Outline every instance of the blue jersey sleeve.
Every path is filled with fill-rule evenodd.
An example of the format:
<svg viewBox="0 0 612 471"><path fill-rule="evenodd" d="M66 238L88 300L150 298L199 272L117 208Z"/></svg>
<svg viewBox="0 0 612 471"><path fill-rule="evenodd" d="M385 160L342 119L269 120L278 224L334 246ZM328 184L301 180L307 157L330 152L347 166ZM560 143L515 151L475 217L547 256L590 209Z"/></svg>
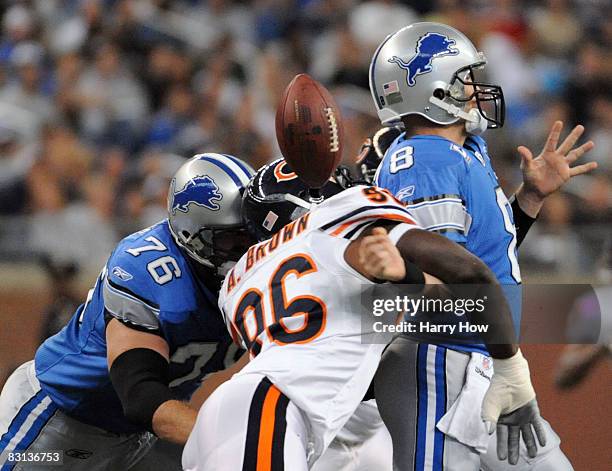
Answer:
<svg viewBox="0 0 612 471"><path fill-rule="evenodd" d="M388 149L377 174L376 184L391 191L396 197L408 205L409 210L425 229L442 233L456 242L465 243L471 223L469 208L470 192L467 182L467 154L464 149L444 139L427 136L427 139L418 139L400 140Z"/></svg>
<svg viewBox="0 0 612 471"><path fill-rule="evenodd" d="M126 253L116 252L108 261L106 277L103 282L103 295L105 312L109 315L129 326L154 332L160 332L160 308L149 285L148 274L139 265L138 261L129 259Z"/></svg>
<svg viewBox="0 0 612 471"><path fill-rule="evenodd" d="M196 307L195 289L185 258L176 247L164 226L159 226L137 236L130 237L121 242L108 261L106 278L104 282L103 291L105 309L107 313L128 325L152 331L159 331L164 321L173 323L182 321L186 314Z"/></svg>

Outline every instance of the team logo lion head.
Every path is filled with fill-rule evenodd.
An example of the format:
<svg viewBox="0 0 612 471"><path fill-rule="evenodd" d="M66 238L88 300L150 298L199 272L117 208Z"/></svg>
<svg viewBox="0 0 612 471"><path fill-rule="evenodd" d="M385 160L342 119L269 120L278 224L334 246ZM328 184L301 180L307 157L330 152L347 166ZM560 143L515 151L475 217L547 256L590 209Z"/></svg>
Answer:
<svg viewBox="0 0 612 471"><path fill-rule="evenodd" d="M457 41L439 33L427 33L421 36L417 42L415 50L416 53L409 62L406 62L398 56L394 56L387 61L396 64L407 72L406 80L409 87L415 86L415 77L428 73L432 71L432 61L436 58L451 55L456 55L460 52L454 47Z"/></svg>
<svg viewBox="0 0 612 471"><path fill-rule="evenodd" d="M171 183L170 206L170 210L174 215L177 211L188 212L190 204L193 204L204 207L213 211L216 211L220 209L218 202L222 200L223 196L220 192L218 186L210 176L206 175L199 175L189 180L180 190L175 189L176 183L174 178Z"/></svg>

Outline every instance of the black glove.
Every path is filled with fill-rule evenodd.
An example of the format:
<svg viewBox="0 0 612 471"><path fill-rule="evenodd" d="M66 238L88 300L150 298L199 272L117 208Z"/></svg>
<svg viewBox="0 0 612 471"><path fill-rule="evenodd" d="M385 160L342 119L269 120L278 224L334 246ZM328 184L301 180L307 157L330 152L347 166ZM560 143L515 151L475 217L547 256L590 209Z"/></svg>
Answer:
<svg viewBox="0 0 612 471"><path fill-rule="evenodd" d="M371 138L367 138L362 145L360 152L356 160L358 174L360 179L369 184L373 183L375 173L383 157L387 150L393 142L403 131L400 126L393 126L389 127L384 127L378 130Z"/></svg>
<svg viewBox="0 0 612 471"><path fill-rule="evenodd" d="M519 460L520 438L521 434L527 449L529 457L534 458L537 454L537 446L532 427L539 443L542 447L546 445L546 436L542 420L536 399L534 399L523 406L508 414L501 415L497 423L497 450L498 458L503 461L507 459L511 465L515 465Z"/></svg>

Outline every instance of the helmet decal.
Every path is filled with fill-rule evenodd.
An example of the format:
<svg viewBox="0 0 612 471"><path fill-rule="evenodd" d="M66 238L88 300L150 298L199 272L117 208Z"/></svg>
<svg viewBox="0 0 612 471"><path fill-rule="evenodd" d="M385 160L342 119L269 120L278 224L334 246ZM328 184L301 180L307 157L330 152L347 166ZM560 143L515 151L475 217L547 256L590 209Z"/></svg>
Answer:
<svg viewBox="0 0 612 471"><path fill-rule="evenodd" d="M171 197L170 212L174 215L177 210L182 212L187 213L191 204L193 204L207 208L213 211L217 211L221 208L217 202L222 200L223 196L219 191L219 187L211 177L207 175L197 175L189 180L182 189L176 191L174 178L171 183Z"/></svg>
<svg viewBox="0 0 612 471"><path fill-rule="evenodd" d="M275 212L271 211L269 211L267 215L262 224L262 225L265 229L269 231L273 231L274 225L279 218L279 217Z"/></svg>
<svg viewBox="0 0 612 471"><path fill-rule="evenodd" d="M283 160L280 164L275 167L274 172L275 177L277 182L285 181L290 180L297 178L297 174L289 169L287 165L286 161Z"/></svg>
<svg viewBox="0 0 612 471"><path fill-rule="evenodd" d="M388 61L396 64L402 69L406 70L406 79L408 86L412 87L416 84L415 79L418 75L426 74L432 71L432 61L436 58L449 55L455 55L459 54L459 50L453 46L457 43L455 40L449 38L445 35L438 33L432 33L430 32L420 37L415 48L416 53L410 61L406 62L399 57L394 55Z"/></svg>
<svg viewBox="0 0 612 471"><path fill-rule="evenodd" d="M261 167L249 183L244 191L241 210L243 219L250 234L260 242L271 237L280 229L306 213L314 204L307 185L291 169L290 165L282 158ZM326 199L341 191L341 187L335 182L329 181L321 188L321 196Z"/></svg>

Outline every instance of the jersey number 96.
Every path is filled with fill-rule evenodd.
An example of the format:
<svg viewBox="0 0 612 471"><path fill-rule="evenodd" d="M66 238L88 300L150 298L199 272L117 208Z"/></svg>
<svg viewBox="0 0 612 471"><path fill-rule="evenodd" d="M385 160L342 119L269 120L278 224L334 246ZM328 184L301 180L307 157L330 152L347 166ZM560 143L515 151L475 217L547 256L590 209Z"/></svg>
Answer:
<svg viewBox="0 0 612 471"><path fill-rule="evenodd" d="M270 315L266 316L264 300L265 296L260 290L253 288L246 291L242 296L234 313L232 323L243 339L253 358L261 351L262 346L261 333L265 331L268 339L279 345L284 345L292 343L307 343L318 337L325 327L327 310L325 303L321 299L311 295L303 295L288 299L285 287L286 279L291 274L295 275L297 279L317 271L316 263L306 254L298 254L285 259L278 267L269 280L268 289L271 310ZM302 317L299 327L292 327L293 321L288 320L297 317Z"/></svg>

